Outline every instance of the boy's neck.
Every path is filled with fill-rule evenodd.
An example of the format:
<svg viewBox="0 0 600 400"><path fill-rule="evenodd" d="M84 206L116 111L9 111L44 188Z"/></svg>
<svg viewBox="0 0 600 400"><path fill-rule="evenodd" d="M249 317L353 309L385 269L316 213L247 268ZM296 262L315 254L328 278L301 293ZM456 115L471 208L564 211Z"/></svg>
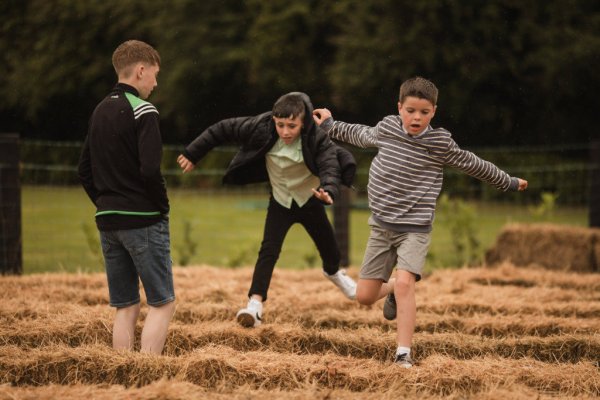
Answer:
<svg viewBox="0 0 600 400"><path fill-rule="evenodd" d="M139 93L140 91L138 87L136 86L135 82L131 79L118 78L118 83L125 84L132 87Z"/></svg>

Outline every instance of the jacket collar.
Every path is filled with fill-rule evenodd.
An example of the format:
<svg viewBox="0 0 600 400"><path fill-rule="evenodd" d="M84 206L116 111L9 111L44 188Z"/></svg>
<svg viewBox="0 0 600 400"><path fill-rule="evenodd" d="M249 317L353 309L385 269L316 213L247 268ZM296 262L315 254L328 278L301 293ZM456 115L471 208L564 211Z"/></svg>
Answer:
<svg viewBox="0 0 600 400"><path fill-rule="evenodd" d="M113 91L122 91L130 93L136 96L137 97L139 97L139 92L133 86L120 82L119 82L114 86Z"/></svg>

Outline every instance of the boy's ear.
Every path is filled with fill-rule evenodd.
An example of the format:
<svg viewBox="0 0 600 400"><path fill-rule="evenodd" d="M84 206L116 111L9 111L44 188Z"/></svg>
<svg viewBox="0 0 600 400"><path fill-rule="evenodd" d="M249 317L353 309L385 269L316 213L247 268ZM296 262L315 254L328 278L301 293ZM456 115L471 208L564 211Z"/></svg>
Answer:
<svg viewBox="0 0 600 400"><path fill-rule="evenodd" d="M398 113L400 113L400 110L402 106L402 104L399 100L398 105Z"/></svg>
<svg viewBox="0 0 600 400"><path fill-rule="evenodd" d="M144 63L139 63L135 65L133 71L134 75L137 79L141 79L143 75L145 68L143 64Z"/></svg>
<svg viewBox="0 0 600 400"><path fill-rule="evenodd" d="M145 71L145 68L143 64L140 64L139 67L138 72L139 70L139 76L141 79Z"/></svg>

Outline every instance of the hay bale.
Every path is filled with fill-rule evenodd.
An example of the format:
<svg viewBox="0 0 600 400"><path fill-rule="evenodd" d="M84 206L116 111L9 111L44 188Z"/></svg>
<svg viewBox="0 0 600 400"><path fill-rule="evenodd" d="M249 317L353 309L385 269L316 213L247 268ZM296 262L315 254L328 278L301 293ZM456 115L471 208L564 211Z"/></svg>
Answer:
<svg viewBox="0 0 600 400"><path fill-rule="evenodd" d="M596 272L600 272L600 234L597 234L595 237L593 253L593 255L595 266L595 270Z"/></svg>
<svg viewBox="0 0 600 400"><path fill-rule="evenodd" d="M538 265L554 270L565 270L579 272L596 272L600 270L600 229L546 224L534 224L530 225L518 224L512 224L504 227L497 239L494 247L486 252L485 260L487 264L492 265L507 261L519 266Z"/></svg>

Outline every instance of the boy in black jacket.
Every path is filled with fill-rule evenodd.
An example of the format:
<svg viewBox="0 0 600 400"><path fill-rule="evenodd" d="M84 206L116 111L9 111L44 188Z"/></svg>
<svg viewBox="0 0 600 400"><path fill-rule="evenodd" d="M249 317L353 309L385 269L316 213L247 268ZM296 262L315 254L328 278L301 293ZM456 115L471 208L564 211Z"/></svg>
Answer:
<svg viewBox="0 0 600 400"><path fill-rule="evenodd" d="M237 321L244 327L256 327L261 324L262 304L266 299L274 267L280 253L284 239L290 227L297 222L302 224L315 243L322 259L324 274L350 299L354 299L356 294L356 284L344 271L339 269L340 255L332 227L327 217L323 204L333 204L340 183L351 185L356 166L353 158L349 152L334 144L315 124L312 118L313 106L305 93L294 92L282 96L274 105L273 110L253 117L243 117L223 120L211 126L199 135L177 159L184 172L191 171L199 161L213 148L227 142L241 145L241 149L232 160L223 179L223 183L241 185L251 183L269 181L272 189L265 224L263 239L255 267L247 307L237 312Z"/></svg>
<svg viewBox="0 0 600 400"><path fill-rule="evenodd" d="M79 162L79 178L86 192L97 208L96 223L99 229L109 288L110 305L117 308L113 329L113 348L133 350L136 322L140 311L139 280L143 283L149 309L141 336L141 351L160 354L163 348L170 320L175 309L168 220L169 204L164 180L160 171L162 144L157 110L152 104L145 101L157 84L156 78L160 68L160 56L156 50L144 42L131 40L120 45L113 54L113 65L118 76L118 82L107 97L103 99L93 112Z"/></svg>

